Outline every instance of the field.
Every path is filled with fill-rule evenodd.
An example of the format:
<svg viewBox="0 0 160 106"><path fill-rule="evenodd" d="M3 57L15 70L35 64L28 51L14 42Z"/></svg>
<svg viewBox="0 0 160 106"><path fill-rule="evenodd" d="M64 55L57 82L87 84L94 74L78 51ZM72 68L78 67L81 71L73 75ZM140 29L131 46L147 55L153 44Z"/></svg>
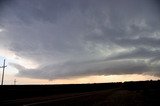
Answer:
<svg viewBox="0 0 160 106"><path fill-rule="evenodd" d="M140 82L135 82L115 83L111 83L91 84L87 84L55 85L10 85L0 86L0 104L3 105L12 105L23 106L21 105L30 106L48 105L61 106L72 106L70 105L77 106L160 106L160 81L138 81Z"/></svg>

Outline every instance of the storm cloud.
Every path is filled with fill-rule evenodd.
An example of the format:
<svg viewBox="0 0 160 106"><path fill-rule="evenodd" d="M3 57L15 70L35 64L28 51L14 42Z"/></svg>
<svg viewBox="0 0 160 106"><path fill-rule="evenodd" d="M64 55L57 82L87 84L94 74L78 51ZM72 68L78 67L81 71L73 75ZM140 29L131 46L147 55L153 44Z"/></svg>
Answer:
<svg viewBox="0 0 160 106"><path fill-rule="evenodd" d="M5 48L13 52L18 56L25 59L36 62L39 66L39 67L32 69L29 67L25 67L15 63L10 64L19 70L18 76L43 79L58 79L96 75L107 75L140 74L151 74L156 76L160 76L159 64L160 66L160 15L159 13L160 9L158 0L107 0L66 0L13 0L11 1L3 2L0 12L0 28L6 30L0 36L0 41Z"/></svg>

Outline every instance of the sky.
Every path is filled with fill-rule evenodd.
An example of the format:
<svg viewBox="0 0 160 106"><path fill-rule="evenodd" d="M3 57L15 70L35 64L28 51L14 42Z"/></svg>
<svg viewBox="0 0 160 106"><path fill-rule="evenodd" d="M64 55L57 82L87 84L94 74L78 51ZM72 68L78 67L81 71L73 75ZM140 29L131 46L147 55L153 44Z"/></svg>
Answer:
<svg viewBox="0 0 160 106"><path fill-rule="evenodd" d="M15 79L17 80L17 84L55 84L78 83L95 83L124 81L147 80L157 80L160 76L160 2L157 0L0 0L0 64L3 65L3 59L6 59L7 67L5 70L5 84L12 84Z"/></svg>

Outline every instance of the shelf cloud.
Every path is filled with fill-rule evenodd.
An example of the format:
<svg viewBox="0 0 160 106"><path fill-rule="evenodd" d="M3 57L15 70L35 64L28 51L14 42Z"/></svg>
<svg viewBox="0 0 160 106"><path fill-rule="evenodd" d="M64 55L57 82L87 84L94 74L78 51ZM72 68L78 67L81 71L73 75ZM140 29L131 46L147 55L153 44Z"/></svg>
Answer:
<svg viewBox="0 0 160 106"><path fill-rule="evenodd" d="M8 50L14 52L16 56L36 62L39 66L35 68L26 67L17 63L9 63L19 71L17 75L18 76L43 79L59 79L77 77L96 75L112 75L135 74L149 74L159 76L160 72L159 68L160 62L160 19L159 8L160 4L158 0L107 0L100 0L102 1L94 0L42 0L6 0L6 2L0 2L1 7L0 14L0 29L4 29L6 31L0 32L0 41L2 44L0 47L4 47Z"/></svg>

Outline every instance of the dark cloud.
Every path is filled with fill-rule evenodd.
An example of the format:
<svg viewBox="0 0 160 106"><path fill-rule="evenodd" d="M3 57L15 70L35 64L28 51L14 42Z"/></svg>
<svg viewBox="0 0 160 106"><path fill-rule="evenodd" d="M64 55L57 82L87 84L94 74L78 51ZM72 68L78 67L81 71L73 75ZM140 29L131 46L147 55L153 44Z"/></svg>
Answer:
<svg viewBox="0 0 160 106"><path fill-rule="evenodd" d="M158 50L151 50L143 48L139 48L125 52L120 53L115 55L111 55L111 57L109 57L105 60L114 60L129 59L138 59L136 60L141 59L147 59L151 60L160 56L160 51Z"/></svg>
<svg viewBox="0 0 160 106"><path fill-rule="evenodd" d="M128 46L135 47L133 46L138 47L149 47L156 48L160 46L160 38L158 37L138 37L140 38L136 38L132 39L134 38L130 39L120 39L116 40L116 42L118 45L125 46L130 47Z"/></svg>
<svg viewBox="0 0 160 106"><path fill-rule="evenodd" d="M43 78L48 79L77 77L79 76L100 75L123 74L135 74L150 73L154 72L157 76L159 72L158 67L159 63L160 51L159 45L160 39L160 16L157 1L145 0L107 0L103 0L99 1L95 0L71 0L69 3L68 0L13 0L15 1L3 4L3 12L1 9L1 14L0 21L6 30L5 35L5 39L7 39L7 43L3 42L6 46L7 49L13 52L18 56L35 62L41 66L34 69L26 68L17 64L13 64L19 71L18 75L33 78Z"/></svg>
<svg viewBox="0 0 160 106"><path fill-rule="evenodd" d="M4 5L6 5L11 2L13 1L7 0L0 0L0 8L3 9L4 7Z"/></svg>

